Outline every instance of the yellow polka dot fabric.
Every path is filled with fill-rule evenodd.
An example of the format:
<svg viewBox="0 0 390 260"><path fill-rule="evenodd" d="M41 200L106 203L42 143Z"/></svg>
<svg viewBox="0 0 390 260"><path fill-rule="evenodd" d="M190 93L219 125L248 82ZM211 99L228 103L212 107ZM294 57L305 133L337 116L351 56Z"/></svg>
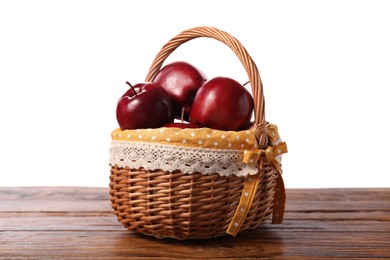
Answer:
<svg viewBox="0 0 390 260"><path fill-rule="evenodd" d="M117 129L112 132L112 140L119 141L128 141L145 142L165 144L196 148L202 148L235 150L256 149L257 147L257 142L255 136L250 130L238 131L223 131L207 128L185 128L185 129L169 127L163 127L161 128L156 128L129 130L123 130Z"/></svg>

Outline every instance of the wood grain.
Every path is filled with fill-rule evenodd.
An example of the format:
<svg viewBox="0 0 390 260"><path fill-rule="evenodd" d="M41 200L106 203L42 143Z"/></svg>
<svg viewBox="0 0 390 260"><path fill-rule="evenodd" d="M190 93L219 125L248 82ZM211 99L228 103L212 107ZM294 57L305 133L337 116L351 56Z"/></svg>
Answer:
<svg viewBox="0 0 390 260"><path fill-rule="evenodd" d="M57 187L20 187L16 188L0 188L0 259L173 259L177 258L186 259L338 259L390 259L390 189L317 189L287 190L287 201L284 223L279 225L265 224L258 229L244 232L235 238L227 236L214 239L178 241L171 239L160 240L127 231L117 220L110 206L107 188Z"/></svg>

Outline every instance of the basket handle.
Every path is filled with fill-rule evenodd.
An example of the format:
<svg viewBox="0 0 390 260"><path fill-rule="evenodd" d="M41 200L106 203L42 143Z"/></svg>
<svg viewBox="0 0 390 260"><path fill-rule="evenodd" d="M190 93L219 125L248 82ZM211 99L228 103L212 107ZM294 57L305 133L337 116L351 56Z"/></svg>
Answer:
<svg viewBox="0 0 390 260"><path fill-rule="evenodd" d="M223 31L213 27L194 27L180 33L163 46L159 53L156 56L149 70L145 82L153 81L155 77L161 68L163 63L170 54L182 44L190 40L201 37L207 37L212 38L221 42L228 46L234 52L241 62L247 73L251 86L254 102L254 112L255 120L254 124L251 128L256 136L259 143L259 147L264 147L267 142L267 136L266 132L267 130L265 118L265 104L262 84L259 72L256 65L246 50L238 40L229 34Z"/></svg>

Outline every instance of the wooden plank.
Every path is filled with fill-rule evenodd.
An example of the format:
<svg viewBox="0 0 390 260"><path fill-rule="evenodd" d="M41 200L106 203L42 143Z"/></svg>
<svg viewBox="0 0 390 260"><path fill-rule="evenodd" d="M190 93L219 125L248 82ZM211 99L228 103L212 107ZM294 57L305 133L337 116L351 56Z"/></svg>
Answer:
<svg viewBox="0 0 390 260"><path fill-rule="evenodd" d="M330 188L326 189L287 189L286 193L288 200L293 201L345 201L343 202L352 201L373 201L371 200L388 201L390 198L390 188L344 188Z"/></svg>
<svg viewBox="0 0 390 260"><path fill-rule="evenodd" d="M23 187L21 188L0 188L0 259L166 259L205 259L252 259L256 258L267 259L328 259L365 258L369 259L384 258L390 259L390 189L321 189L287 190L287 203L284 223L280 225L264 224L258 229L245 232L234 238L228 236L212 239L179 241L172 239L161 240L128 231L116 220L108 200L108 188L54 187Z"/></svg>
<svg viewBox="0 0 390 260"><path fill-rule="evenodd" d="M26 212L41 211L45 212L58 211L103 211L103 212L112 211L111 204L108 198L104 200L84 200L82 199L72 200L14 200L0 201L0 208L2 212L8 211L9 212Z"/></svg>
<svg viewBox="0 0 390 260"><path fill-rule="evenodd" d="M89 230L94 231L101 230L126 231L122 224L117 221L116 216L112 215L107 216L103 215L70 217L66 215L55 216L39 215L29 215L21 217L9 216L1 220L0 231L61 231L74 230L85 231ZM298 218L285 220L283 224L277 225L271 225L267 226L267 230L277 231L281 230L285 230L289 232L299 231L322 232L339 232L343 231L364 232L390 232L390 226L389 221L367 220L335 220L324 216L321 220L315 219L305 219L303 220ZM128 231L131 235L133 232Z"/></svg>
<svg viewBox="0 0 390 260"><path fill-rule="evenodd" d="M0 208L2 212L6 211L15 212L42 211L48 212L53 211L111 211L111 205L108 198L104 200L89 200L87 204L85 200L34 200L33 204L30 200L14 200L0 201ZM371 201L362 203L362 201L350 201L346 207L346 201L310 201L306 202L300 201L292 201L290 200L286 202L286 210L289 211L299 212L318 211L316 212L325 211L390 211L390 199L387 201Z"/></svg>
<svg viewBox="0 0 390 260"><path fill-rule="evenodd" d="M348 232L348 239L345 239L345 232L324 232L320 233L308 232L281 232L269 231L265 228L260 232L248 232L233 239L229 237L224 237L207 240L196 240L178 241L171 239L159 240L152 238L122 232L104 231L77 231L57 232L51 231L33 232L29 231L23 232L4 232L0 239L0 249L3 259L11 259L15 257L41 259L72 259L76 258L95 259L107 258L116 259L120 257L137 257L146 259L155 258L162 259L179 258L188 259L209 257L210 259L223 258L227 259L250 258L278 258L282 259L297 258L304 258L313 259L317 257L340 258L356 258L367 257L386 258L390 257L388 234L382 233L365 233L363 240L361 232Z"/></svg>
<svg viewBox="0 0 390 260"><path fill-rule="evenodd" d="M16 200L20 199L27 200L38 200L42 199L47 200L73 200L77 198L84 200L106 200L108 197L109 188L81 187L4 187L0 187L0 200ZM333 189L287 189L287 201L366 201L375 200L388 201L390 197L390 188L366 188L362 189L356 188L348 188L344 189L340 188Z"/></svg>
<svg viewBox="0 0 390 260"><path fill-rule="evenodd" d="M109 188L81 187L0 187L0 201L15 200L80 200L84 201L95 200L107 200L109 197Z"/></svg>

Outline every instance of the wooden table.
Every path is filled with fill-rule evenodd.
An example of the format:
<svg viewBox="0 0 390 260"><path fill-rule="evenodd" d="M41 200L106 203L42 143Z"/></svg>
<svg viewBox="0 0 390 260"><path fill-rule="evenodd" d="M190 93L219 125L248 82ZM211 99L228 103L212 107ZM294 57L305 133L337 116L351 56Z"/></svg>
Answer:
<svg viewBox="0 0 390 260"><path fill-rule="evenodd" d="M234 238L227 236L214 239L190 241L177 241L173 239L160 240L133 233L123 228L114 215L108 200L108 188L56 187L21 187L19 188L0 188L0 259L127 259L131 258L142 259L169 259L173 258L190 259L254 259L258 258L305 259L365 258L369 259L382 258L390 259L390 189L287 189L287 203L284 223L280 225L265 224L259 229L245 232Z"/></svg>

